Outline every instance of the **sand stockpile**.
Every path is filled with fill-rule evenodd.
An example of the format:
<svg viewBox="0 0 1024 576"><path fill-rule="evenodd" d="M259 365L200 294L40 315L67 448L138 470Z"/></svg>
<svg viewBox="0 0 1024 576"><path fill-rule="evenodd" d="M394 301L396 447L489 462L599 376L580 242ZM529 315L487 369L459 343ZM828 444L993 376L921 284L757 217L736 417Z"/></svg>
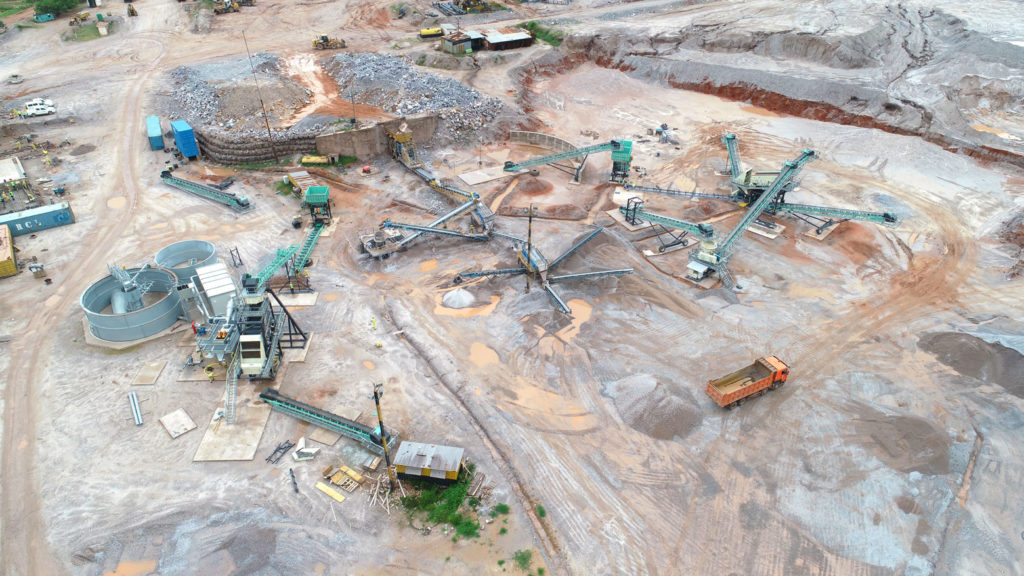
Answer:
<svg viewBox="0 0 1024 576"><path fill-rule="evenodd" d="M610 384L605 387L605 394L611 398L622 420L636 430L658 439L670 440L684 437L698 425L702 418L691 397L684 399L671 391L667 385L657 381L653 376L640 374L628 377Z"/></svg>
<svg viewBox="0 0 1024 576"><path fill-rule="evenodd" d="M442 297L442 303L445 307L457 309L460 309L472 307L476 302L475 297L465 289L459 288L448 292Z"/></svg>

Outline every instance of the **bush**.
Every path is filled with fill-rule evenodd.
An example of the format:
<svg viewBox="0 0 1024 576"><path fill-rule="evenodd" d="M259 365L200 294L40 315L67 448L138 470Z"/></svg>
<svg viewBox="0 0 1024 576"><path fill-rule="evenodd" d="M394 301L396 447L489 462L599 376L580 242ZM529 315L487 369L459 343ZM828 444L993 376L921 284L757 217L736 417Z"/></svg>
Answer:
<svg viewBox="0 0 1024 576"><path fill-rule="evenodd" d="M519 568L525 571L529 571L532 560L532 550L522 549L524 550L517 550L514 554L514 561Z"/></svg>
<svg viewBox="0 0 1024 576"><path fill-rule="evenodd" d="M494 512L498 514L508 514L510 510L509 506L504 503L500 503L494 506Z"/></svg>
<svg viewBox="0 0 1024 576"><path fill-rule="evenodd" d="M534 21L529 21L517 25L517 27L527 30L532 33L534 37L551 45L557 47L562 43L564 36L564 32L551 28L547 28Z"/></svg>
<svg viewBox="0 0 1024 576"><path fill-rule="evenodd" d="M538 504L536 510L537 508L537 513L540 518L542 518L546 517L546 510L542 505Z"/></svg>
<svg viewBox="0 0 1024 576"><path fill-rule="evenodd" d="M56 15L66 12L76 7L80 0L39 0L35 6L35 13L37 14L52 13Z"/></svg>

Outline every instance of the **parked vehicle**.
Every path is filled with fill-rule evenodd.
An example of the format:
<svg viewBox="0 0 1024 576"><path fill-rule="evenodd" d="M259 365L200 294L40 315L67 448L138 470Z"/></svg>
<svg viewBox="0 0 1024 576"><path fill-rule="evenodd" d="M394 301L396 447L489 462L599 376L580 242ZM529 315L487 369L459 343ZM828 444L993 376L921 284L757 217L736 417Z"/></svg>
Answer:
<svg viewBox="0 0 1024 576"><path fill-rule="evenodd" d="M54 102L52 100L40 98L35 98L24 103L24 107L43 106L54 106Z"/></svg>
<svg viewBox="0 0 1024 576"><path fill-rule="evenodd" d="M27 117L31 117L47 115L55 113L55 107L51 106L30 106L25 108L23 115Z"/></svg>
<svg viewBox="0 0 1024 576"><path fill-rule="evenodd" d="M55 15L51 13L44 13L42 14L36 14L33 18L34 21L38 23L52 21L55 19Z"/></svg>
<svg viewBox="0 0 1024 576"><path fill-rule="evenodd" d="M774 356L768 356L758 359L752 364L718 379L709 380L705 392L720 406L729 409L740 405L747 397L758 396L782 386L788 378L789 366Z"/></svg>

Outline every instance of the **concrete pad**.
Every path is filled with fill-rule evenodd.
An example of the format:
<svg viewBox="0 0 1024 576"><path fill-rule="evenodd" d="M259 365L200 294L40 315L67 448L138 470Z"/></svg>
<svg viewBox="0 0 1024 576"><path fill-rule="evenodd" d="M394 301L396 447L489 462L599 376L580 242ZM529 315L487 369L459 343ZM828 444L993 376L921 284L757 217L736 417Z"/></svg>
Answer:
<svg viewBox="0 0 1024 576"><path fill-rule="evenodd" d="M172 440L198 427L195 423L182 407L172 412L159 419L159 421L172 438Z"/></svg>
<svg viewBox="0 0 1024 576"><path fill-rule="evenodd" d="M166 364L166 361L149 362L140 369L132 383L132 385L154 385Z"/></svg>
<svg viewBox="0 0 1024 576"><path fill-rule="evenodd" d="M304 348L283 349L283 355L282 362L284 363L297 362L304 362L313 340L313 332L307 332L307 342Z"/></svg>
<svg viewBox="0 0 1024 576"><path fill-rule="evenodd" d="M633 225L626 221L625 215L621 213L618 209L614 209L604 212L610 217L629 231L632 232L654 227L652 223L646 221L642 224Z"/></svg>
<svg viewBox="0 0 1024 576"><path fill-rule="evenodd" d="M247 461L253 459L262 436L271 411L270 405L259 400L254 387L247 383L239 382L236 406L236 424L230 426L224 419L216 420L218 413L223 412L223 404L215 410L205 434L193 458L193 462L226 461Z"/></svg>
<svg viewBox="0 0 1024 576"><path fill-rule="evenodd" d="M771 239L777 238L787 227L778 223L774 229L773 229L758 225L759 224L752 224L747 227L746 231Z"/></svg>
<svg viewBox="0 0 1024 576"><path fill-rule="evenodd" d="M336 219L334 219L331 224L327 226L322 230L320 234L320 238L327 238L331 236L336 228L335 223ZM308 228L306 233L308 235Z"/></svg>
<svg viewBox="0 0 1024 576"><path fill-rule="evenodd" d="M341 436L340 434L320 427L315 427L308 435L308 439L315 442L329 446L333 446Z"/></svg>
<svg viewBox="0 0 1024 576"><path fill-rule="evenodd" d="M491 152L487 153L484 155L496 161L503 166L505 161L507 161L511 153L511 149L504 149Z"/></svg>
<svg viewBox="0 0 1024 576"><path fill-rule="evenodd" d="M803 236L817 240L821 241L827 238L840 224L835 224L827 228L820 234L816 233L816 228L811 228L804 232Z"/></svg>
<svg viewBox="0 0 1024 576"><path fill-rule="evenodd" d="M308 307L316 304L318 297L318 293L298 293L292 294L285 291L276 292L278 297L283 305L288 308L297 307Z"/></svg>
<svg viewBox="0 0 1024 576"><path fill-rule="evenodd" d="M620 186L618 186L614 189L611 200L618 206L626 206L629 199L635 197L640 198L642 202L645 198L645 194L635 190L628 190Z"/></svg>
<svg viewBox="0 0 1024 576"><path fill-rule="evenodd" d="M465 183L471 186L517 174L517 173L504 171L503 166L496 166L463 173L458 176Z"/></svg>

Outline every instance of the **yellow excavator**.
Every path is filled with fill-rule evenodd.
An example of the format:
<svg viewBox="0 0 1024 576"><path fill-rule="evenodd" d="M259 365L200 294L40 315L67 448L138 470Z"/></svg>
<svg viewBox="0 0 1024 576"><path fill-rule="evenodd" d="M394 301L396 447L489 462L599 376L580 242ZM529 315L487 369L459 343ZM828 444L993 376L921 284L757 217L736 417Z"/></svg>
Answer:
<svg viewBox="0 0 1024 576"><path fill-rule="evenodd" d="M213 10L215 14L219 15L239 11L239 5L231 0L224 0L224 1L215 5Z"/></svg>
<svg viewBox="0 0 1024 576"><path fill-rule="evenodd" d="M317 50L328 49L337 49L346 48L345 40L332 38L326 35L317 35L312 42L312 47Z"/></svg>

